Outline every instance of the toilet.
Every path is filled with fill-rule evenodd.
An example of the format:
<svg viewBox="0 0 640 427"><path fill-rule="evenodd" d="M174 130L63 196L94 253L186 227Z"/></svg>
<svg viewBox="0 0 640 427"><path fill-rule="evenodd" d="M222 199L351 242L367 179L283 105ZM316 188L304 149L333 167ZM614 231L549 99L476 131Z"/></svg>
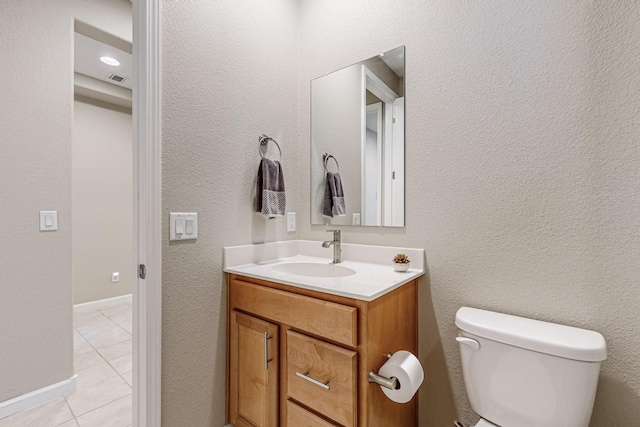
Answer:
<svg viewBox="0 0 640 427"><path fill-rule="evenodd" d="M475 427L588 427L591 416L596 392L601 362L606 359L607 352L604 337L598 332L462 306L457 312L455 322L459 330L457 340L460 347L463 374L467 393L472 409L482 417Z"/></svg>

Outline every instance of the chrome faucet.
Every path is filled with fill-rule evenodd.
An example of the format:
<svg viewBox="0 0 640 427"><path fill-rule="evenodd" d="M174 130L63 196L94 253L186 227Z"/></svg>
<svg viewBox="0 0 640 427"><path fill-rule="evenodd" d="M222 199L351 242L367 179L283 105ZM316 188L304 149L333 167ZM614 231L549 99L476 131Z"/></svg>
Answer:
<svg viewBox="0 0 640 427"><path fill-rule="evenodd" d="M333 241L325 241L321 244L323 248L329 248L332 244L334 250L333 259L332 263L336 264L342 262L341 253L341 230L328 230L329 232L333 232Z"/></svg>

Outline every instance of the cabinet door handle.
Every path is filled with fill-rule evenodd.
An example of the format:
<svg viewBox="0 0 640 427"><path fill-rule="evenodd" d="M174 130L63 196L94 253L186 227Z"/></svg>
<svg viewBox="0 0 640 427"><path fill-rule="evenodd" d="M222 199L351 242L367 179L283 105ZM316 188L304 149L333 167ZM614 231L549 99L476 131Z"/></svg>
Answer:
<svg viewBox="0 0 640 427"><path fill-rule="evenodd" d="M307 381L311 382L311 383L320 387L326 390L330 390L330 387L327 385L329 384L329 380L323 383L308 376L308 371L304 373L296 372L296 376L297 376Z"/></svg>
<svg viewBox="0 0 640 427"><path fill-rule="evenodd" d="M274 359L269 359L268 356L268 341L271 337L268 336L268 332L264 332L264 369L268 371L268 363L272 361Z"/></svg>

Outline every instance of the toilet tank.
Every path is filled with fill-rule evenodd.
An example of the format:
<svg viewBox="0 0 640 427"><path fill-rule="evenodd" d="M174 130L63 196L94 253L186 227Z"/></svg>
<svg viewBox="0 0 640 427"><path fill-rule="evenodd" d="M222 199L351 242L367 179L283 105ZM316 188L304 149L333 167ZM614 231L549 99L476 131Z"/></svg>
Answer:
<svg viewBox="0 0 640 427"><path fill-rule="evenodd" d="M455 323L460 330L458 340L460 344L462 367L466 389L473 410L486 420L503 427L587 427L590 421L597 385L601 361L606 358L606 344L602 335L597 332L467 307L458 309Z"/></svg>

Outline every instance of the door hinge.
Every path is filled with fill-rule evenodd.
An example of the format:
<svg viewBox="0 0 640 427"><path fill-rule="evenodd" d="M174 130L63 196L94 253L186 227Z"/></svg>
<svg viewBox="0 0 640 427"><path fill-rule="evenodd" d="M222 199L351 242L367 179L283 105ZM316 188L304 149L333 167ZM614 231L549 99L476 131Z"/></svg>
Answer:
<svg viewBox="0 0 640 427"><path fill-rule="evenodd" d="M146 277L146 267L144 264L140 264L139 267L139 278L141 279L145 279Z"/></svg>

